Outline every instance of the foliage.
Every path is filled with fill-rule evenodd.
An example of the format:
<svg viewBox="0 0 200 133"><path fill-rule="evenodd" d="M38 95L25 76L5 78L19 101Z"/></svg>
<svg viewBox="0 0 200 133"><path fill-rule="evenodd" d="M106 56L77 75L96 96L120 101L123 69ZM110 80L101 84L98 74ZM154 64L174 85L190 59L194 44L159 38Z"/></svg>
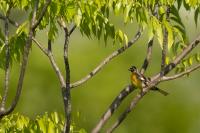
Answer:
<svg viewBox="0 0 200 133"><path fill-rule="evenodd" d="M99 39L103 39L106 44L109 38L113 43L128 44L130 39L124 31L112 23L112 16L120 16L124 24L125 25L136 22L143 31L148 31L148 36L149 40L153 38L157 39L162 50L164 43L164 31L167 31L167 44L169 53L168 62L176 55L186 47L188 43L185 27L180 15L180 10L192 11L194 14L194 20L196 25L198 24L200 11L200 0L67 0L53 0L50 4L34 34L42 30L48 30L48 39L54 41L58 35L60 21L65 21L68 27L74 25L78 28L81 33L91 39L95 38ZM10 61L11 65L15 61L19 62L23 53L29 32L30 23L33 13L35 1L33 0L0 0L0 10L1 16L9 16L9 13L16 10L20 10L27 13L28 15L27 19L16 27L15 33L9 35L8 37L10 53ZM46 113L42 116L38 116L36 120L32 120L27 117L18 114L14 114L4 117L1 122L0 131L5 132L15 131L18 132L61 132L64 123L62 118L58 117L57 113L53 113L49 115ZM6 58L5 35L4 28L0 28L0 68L5 70ZM192 65L194 61L192 60L200 61L200 57L199 53L195 53L182 61L178 66L176 72L181 72ZM39 0L39 6L36 15L36 19L39 18L44 6L45 6L46 0ZM67 32L71 31L69 27ZM85 132L84 130L80 130L80 132ZM74 126L72 124L72 131Z"/></svg>
<svg viewBox="0 0 200 133"><path fill-rule="evenodd" d="M35 120L33 120L25 116L18 113L12 114L9 115L4 117L1 121L0 128L0 132L3 133L17 132L18 133L61 133L63 129L64 122L64 118L61 116L59 116L57 112L54 112L50 114L46 113L40 116L37 116ZM77 129L75 123L72 123L70 129L72 133L74 132L81 133L85 133L87 132L83 129Z"/></svg>
<svg viewBox="0 0 200 133"><path fill-rule="evenodd" d="M100 39L103 37L106 43L108 38L112 39L114 43L118 42L127 44L129 39L126 34L120 29L115 26L111 21L110 16L116 15L117 16L123 16L123 20L124 24L137 22L143 29L147 29L149 33L149 40L154 36L157 38L162 49L163 41L163 31L165 28L168 32L168 48L173 51L174 55L184 48L183 46L187 43L187 37L184 25L181 19L179 11L181 7L188 11L195 10L194 15L194 19L197 26L200 11L199 0L145 0L144 1L140 0L73 0L66 1L64 0L53 0L50 5L41 22L38 30L49 29L48 35L49 39L54 40L58 34L59 25L56 23L61 19L65 21L69 25L73 23L77 26L82 34L90 38L94 37ZM9 38L10 45L11 49L11 59L19 61L28 32L28 17L18 28L13 36ZM33 9L34 1L26 0L18 1L20 0L11 0L13 1L2 0L0 3L0 10L5 16L7 11L11 8L24 11L29 12L29 19L32 14ZM4 38L5 38L4 34L2 33L2 29L0 29L0 68L4 68L5 62ZM40 0L38 14L40 13L46 1L44 0ZM170 14L168 20L166 13L167 8L170 8Z"/></svg>

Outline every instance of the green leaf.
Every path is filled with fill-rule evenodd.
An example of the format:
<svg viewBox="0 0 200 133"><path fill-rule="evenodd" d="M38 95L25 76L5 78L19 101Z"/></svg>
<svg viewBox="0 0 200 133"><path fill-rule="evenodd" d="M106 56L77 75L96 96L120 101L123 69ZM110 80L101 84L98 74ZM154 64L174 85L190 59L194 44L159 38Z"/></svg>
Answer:
<svg viewBox="0 0 200 133"><path fill-rule="evenodd" d="M153 22L153 26L154 30L156 33L158 41L162 49L163 47L163 33L162 26L158 20L154 17Z"/></svg>
<svg viewBox="0 0 200 133"><path fill-rule="evenodd" d="M164 24L167 30L168 36L168 49L171 49L172 45L173 45L174 41L173 31L172 28L166 20L164 23Z"/></svg>
<svg viewBox="0 0 200 133"><path fill-rule="evenodd" d="M199 62L200 62L200 54L198 53L196 53L195 56L196 61Z"/></svg>

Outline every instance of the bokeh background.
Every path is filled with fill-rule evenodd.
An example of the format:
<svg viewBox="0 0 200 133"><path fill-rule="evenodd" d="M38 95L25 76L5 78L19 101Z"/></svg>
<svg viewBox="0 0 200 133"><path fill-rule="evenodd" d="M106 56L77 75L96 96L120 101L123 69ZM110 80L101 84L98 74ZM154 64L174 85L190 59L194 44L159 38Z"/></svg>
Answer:
<svg viewBox="0 0 200 133"><path fill-rule="evenodd" d="M173 81L162 83L158 86L163 88L171 94L166 97L163 96L158 93L152 92L145 96L135 109L119 127L116 131L116 133L169 133L199 133L200 129L200 72L196 71L188 77L184 77ZM89 132L95 125L117 94L121 91L123 87L130 83L130 74L128 69L131 65L135 65L141 68L146 51L146 46L147 38L146 35L144 37L140 38L138 42L125 52L113 60L103 68L104 69L86 83L72 90L72 110L73 120L77 125L79 127L84 128ZM47 57L33 44L29 59L30 59L28 65L24 82L22 94L18 105L15 111L23 114L32 118L45 112L51 112L56 111L63 114L63 104L59 82ZM71 81L74 82L82 78L90 72L106 57L121 46L120 44L113 45L110 40L106 46L102 40L89 39L81 34L77 28L70 38L69 54L70 58L71 77ZM193 19L192 12L188 13L181 11L182 17L186 27L189 40L195 39L200 30L200 28L195 26ZM53 51L57 62L64 73L64 67L62 54L63 42L63 32L59 31L57 38L53 45ZM160 58L161 49L157 42L154 46L154 51L151 64L146 74L146 75L150 76L158 72L160 68ZM9 100L11 100L14 96L19 74L19 63L15 63L12 67L11 73L11 80ZM122 21L119 16L117 17L113 17L111 21L128 33L129 37L133 36L137 30L137 24L125 25L121 23ZM105 127L109 127L117 118L122 111L126 108L136 92L134 92L125 100L120 108ZM46 46L47 40L47 31L42 31L37 34L37 39ZM18 11L17 11L12 14L19 22L27 18L26 14ZM4 73L0 69L0 79L1 93L2 91ZM196 51L200 51L198 47Z"/></svg>

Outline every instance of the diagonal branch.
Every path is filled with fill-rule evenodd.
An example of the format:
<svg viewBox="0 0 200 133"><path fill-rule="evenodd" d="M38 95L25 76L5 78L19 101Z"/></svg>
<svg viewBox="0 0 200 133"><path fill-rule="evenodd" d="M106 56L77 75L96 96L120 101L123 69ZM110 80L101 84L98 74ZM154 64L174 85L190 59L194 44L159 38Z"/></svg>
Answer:
<svg viewBox="0 0 200 133"><path fill-rule="evenodd" d="M28 60L28 57L32 42L32 37L34 34L33 23L35 22L36 14L38 8L39 0L36 0L34 6L32 19L31 20L29 29L29 33L26 43L24 50L22 62L19 79L18 82L16 96L15 94L14 100L13 100L11 105L6 111L0 112L0 118L1 118L6 115L12 112L15 108L19 100L21 93L24 77L25 73Z"/></svg>
<svg viewBox="0 0 200 133"><path fill-rule="evenodd" d="M32 27L34 29L39 25L42 19L46 12L48 7L51 2L51 0L46 0L46 1L45 5L44 5L42 10L39 15L38 18L34 23Z"/></svg>
<svg viewBox="0 0 200 133"><path fill-rule="evenodd" d="M63 76L54 58L51 48L51 42L48 41L48 49L46 49L46 48L41 45L43 44L39 44L41 43L37 41L36 38L33 37L32 39L35 43L45 55L47 55L49 59L54 70L55 71L60 83L61 87L61 88L65 88L65 81Z"/></svg>
<svg viewBox="0 0 200 133"><path fill-rule="evenodd" d="M15 27L19 27L19 24L15 21L14 21L8 17L7 18L9 23L15 26ZM0 19L5 20L6 18L6 16L3 16L1 13L0 15Z"/></svg>
<svg viewBox="0 0 200 133"><path fill-rule="evenodd" d="M175 75L170 76L166 76L162 77L161 81L167 81L179 78L192 72L200 68L200 64L199 64L195 66L190 68L183 72L179 73Z"/></svg>
<svg viewBox="0 0 200 133"><path fill-rule="evenodd" d="M74 26L69 30L69 36L71 36L71 35L74 31L76 29L76 25L72 25Z"/></svg>
<svg viewBox="0 0 200 133"><path fill-rule="evenodd" d="M150 62L152 53L153 45L153 37L148 43L147 54L142 66L141 71L140 69L141 74L145 74L144 73L146 70Z"/></svg>
<svg viewBox="0 0 200 133"><path fill-rule="evenodd" d="M110 118L120 105L123 100L133 91L136 89L137 88L135 88L131 85L129 85L125 87L113 101L112 103L107 110L103 115L100 120L97 124L92 131L92 133L98 133L103 126L105 125L109 118Z"/></svg>
<svg viewBox="0 0 200 133"><path fill-rule="evenodd" d="M133 99L131 103L126 110L122 113L118 119L107 131L107 133L110 133L114 131L123 121L131 111L135 108L138 103L149 91L152 87L157 85L158 83L162 81L163 76L169 73L180 61L194 49L200 42L200 34L196 39L189 44L170 64L165 67L162 71L151 78L152 79L150 83L146 86L148 87L143 88L143 90L142 92L137 94L137 96ZM190 70L192 70L195 69L193 70L197 69L196 67ZM200 67L199 65L198 67Z"/></svg>
<svg viewBox="0 0 200 133"><path fill-rule="evenodd" d="M108 63L114 58L121 54L122 53L136 42L140 37L142 33L142 30L139 30L136 34L134 38L125 45L120 48L119 49L115 51L106 58L91 72L83 78L78 81L75 81L77 82L71 84L70 87L73 88L78 86L84 83L94 76L95 75Z"/></svg>
<svg viewBox="0 0 200 133"><path fill-rule="evenodd" d="M139 102L149 91L152 87L156 85L156 82L152 83L150 83L148 87L144 88L143 87L143 92L139 92L136 96L137 97L134 97L130 104L126 109L119 117L118 120L105 132L109 133L113 132L123 121L127 116L136 106Z"/></svg>

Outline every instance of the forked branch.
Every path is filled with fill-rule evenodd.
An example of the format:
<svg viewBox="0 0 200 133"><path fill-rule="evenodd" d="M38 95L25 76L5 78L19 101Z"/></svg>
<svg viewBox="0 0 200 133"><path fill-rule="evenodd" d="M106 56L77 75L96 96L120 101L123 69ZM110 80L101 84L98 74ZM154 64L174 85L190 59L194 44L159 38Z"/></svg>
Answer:
<svg viewBox="0 0 200 133"><path fill-rule="evenodd" d="M128 44L124 44L122 47L115 51L106 58L91 72L83 78L81 80L77 81L76 82L71 84L70 87L73 88L78 86L84 83L94 76L108 63L114 58L121 54L122 53L127 49L133 45L140 37L142 33L142 30L139 30L136 34L133 39L128 42Z"/></svg>

